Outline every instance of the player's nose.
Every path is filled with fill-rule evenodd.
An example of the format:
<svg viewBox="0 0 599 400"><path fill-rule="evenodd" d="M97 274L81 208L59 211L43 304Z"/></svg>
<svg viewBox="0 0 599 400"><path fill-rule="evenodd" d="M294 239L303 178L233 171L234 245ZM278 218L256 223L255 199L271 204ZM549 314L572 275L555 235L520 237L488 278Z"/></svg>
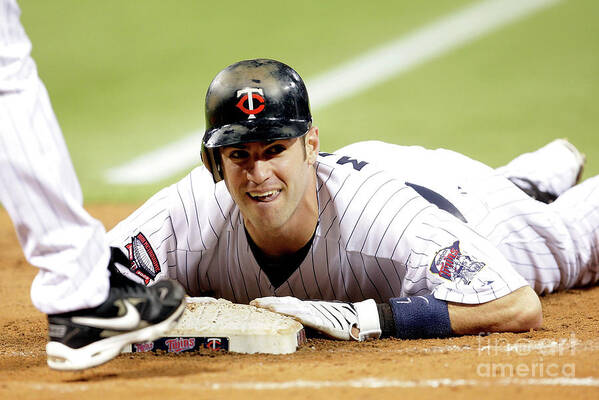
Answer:
<svg viewBox="0 0 599 400"><path fill-rule="evenodd" d="M271 168L269 162L266 160L256 159L250 166L247 170L247 174L248 180L258 185L266 181L270 175Z"/></svg>

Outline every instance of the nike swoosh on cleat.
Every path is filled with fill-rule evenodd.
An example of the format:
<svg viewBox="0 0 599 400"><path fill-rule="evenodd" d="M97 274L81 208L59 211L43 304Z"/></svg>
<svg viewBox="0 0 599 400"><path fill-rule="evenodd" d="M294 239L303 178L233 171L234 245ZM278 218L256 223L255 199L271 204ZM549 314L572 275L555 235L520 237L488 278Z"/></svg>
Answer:
<svg viewBox="0 0 599 400"><path fill-rule="evenodd" d="M159 288L159 298L162 300L164 300L168 294L168 289L164 287L160 287L162 288Z"/></svg>
<svg viewBox="0 0 599 400"><path fill-rule="evenodd" d="M112 318L84 317L72 317L72 322L79 324L102 329L117 330L133 330L138 326L141 320L141 317L137 309L127 300L122 300L126 309L126 313L120 317Z"/></svg>

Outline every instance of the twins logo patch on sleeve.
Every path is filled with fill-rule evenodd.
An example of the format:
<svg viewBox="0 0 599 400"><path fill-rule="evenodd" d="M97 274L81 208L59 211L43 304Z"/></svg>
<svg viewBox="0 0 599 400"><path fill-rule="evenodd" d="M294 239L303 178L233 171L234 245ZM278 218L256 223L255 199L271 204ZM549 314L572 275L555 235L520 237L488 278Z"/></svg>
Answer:
<svg viewBox="0 0 599 400"><path fill-rule="evenodd" d="M131 243L126 245L131 263L130 270L143 279L146 286L161 270L160 265L157 259L156 255L149 242L143 234L140 231L136 236L132 237Z"/></svg>
<svg viewBox="0 0 599 400"><path fill-rule="evenodd" d="M472 257L464 254L460 251L459 241L455 241L451 246L442 249L437 252L430 267L430 271L434 274L440 277L453 282L460 281L467 285L471 283L474 277L486 264L476 260Z"/></svg>

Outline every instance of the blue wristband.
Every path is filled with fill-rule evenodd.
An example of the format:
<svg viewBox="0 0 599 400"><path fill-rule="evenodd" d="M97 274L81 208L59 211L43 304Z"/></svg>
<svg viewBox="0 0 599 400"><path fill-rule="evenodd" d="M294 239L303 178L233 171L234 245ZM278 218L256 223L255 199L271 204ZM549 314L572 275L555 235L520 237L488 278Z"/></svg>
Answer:
<svg viewBox="0 0 599 400"><path fill-rule="evenodd" d="M389 300L396 328L396 337L404 339L431 338L442 338L452 336L452 331L449 316L447 302L437 299L431 294L428 295L398 298L392 298Z"/></svg>

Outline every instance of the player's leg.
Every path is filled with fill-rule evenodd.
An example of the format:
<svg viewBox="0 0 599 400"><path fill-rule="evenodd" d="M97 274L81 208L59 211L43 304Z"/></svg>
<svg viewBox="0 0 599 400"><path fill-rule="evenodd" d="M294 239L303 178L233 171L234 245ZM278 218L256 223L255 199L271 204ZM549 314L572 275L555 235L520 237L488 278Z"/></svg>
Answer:
<svg viewBox="0 0 599 400"><path fill-rule="evenodd" d="M572 237L576 256L576 262L573 269L568 270L568 278L565 284L566 288L596 284L599 280L599 175L586 180L563 193L555 202L548 206L558 214Z"/></svg>
<svg viewBox="0 0 599 400"><path fill-rule="evenodd" d="M12 220L27 260L41 269L33 282L31 293L34 305L43 313L54 313L95 306L106 300L109 285L107 267L110 254L104 239L105 233L102 224L90 216L82 207L82 194L69 155L44 86L38 78L34 62L29 56L31 45L18 20L19 14L17 6L13 1L2 1L0 12L1 26L11 28L0 32L0 199Z"/></svg>
<svg viewBox="0 0 599 400"><path fill-rule="evenodd" d="M582 174L585 158L571 143L564 139L557 139L535 151L520 155L504 166L496 170L510 180L529 195L537 200L549 203L578 182Z"/></svg>
<svg viewBox="0 0 599 400"><path fill-rule="evenodd" d="M31 294L34 305L43 312L48 313L50 342L47 347L49 366L60 369L80 369L97 365L116 356L122 347L131 342L154 338L169 328L182 313L184 293L180 286L171 282L165 282L152 288L145 288L108 272L110 251L106 242L104 227L83 209L81 191L59 127L54 115L45 89L38 77L34 62L29 56L31 45L19 21L19 9L14 0L0 0L0 200L12 219L27 260L40 269L32 285Z"/></svg>
<svg viewBox="0 0 599 400"><path fill-rule="evenodd" d="M570 264L575 261L570 257L562 258L573 252L573 244L570 236L556 213L551 213L549 205L535 200L519 189L507 179L499 174L483 179L470 181L464 187L471 201L480 203L483 207L473 208L469 216L469 225L496 246L521 276L523 276L537 293L553 292L560 287L562 278L561 266ZM556 259L557 254L561 259Z"/></svg>
<svg viewBox="0 0 599 400"><path fill-rule="evenodd" d="M599 177L588 179L565 192L553 203L546 204L532 199L502 176L497 175L488 179L470 182L465 188L471 197L475 198L484 205L476 215L470 214L469 223L483 236L487 237L502 253L538 293L548 293L591 282L596 282L599 257L599 221Z"/></svg>
<svg viewBox="0 0 599 400"><path fill-rule="evenodd" d="M106 299L108 292L108 270L109 250L104 240L105 233L102 224L90 216L82 207L82 196L62 137L49 105L48 99L42 84L36 84L23 91L0 94L0 119L1 123L0 150L0 198L12 220L27 260L40 269L32 285L31 292L32 301L39 310L48 314L96 306Z"/></svg>

